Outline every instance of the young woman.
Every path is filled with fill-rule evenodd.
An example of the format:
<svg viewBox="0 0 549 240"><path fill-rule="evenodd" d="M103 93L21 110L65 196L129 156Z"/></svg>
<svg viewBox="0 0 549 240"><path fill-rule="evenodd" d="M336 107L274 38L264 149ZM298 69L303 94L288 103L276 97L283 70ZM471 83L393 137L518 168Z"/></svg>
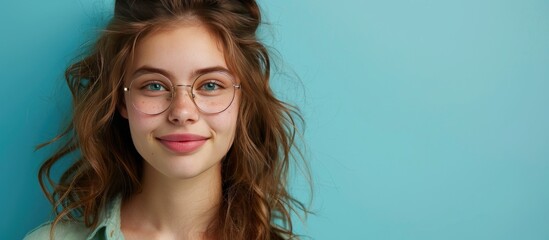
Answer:
<svg viewBox="0 0 549 240"><path fill-rule="evenodd" d="M29 233L25 239L284 239L297 238L291 226L291 214L306 212L304 206L290 195L287 189L287 175L296 133L295 119L302 120L294 108L275 98L269 86L270 64L268 50L256 39L256 31L261 21L258 5L252 0L116 0L113 18L87 56L67 69L66 78L73 95L74 107L72 122L61 136L67 143L42 165L39 175L40 182L56 213L54 220ZM71 157L76 150L79 155L57 183L50 179L50 168L63 157Z"/></svg>

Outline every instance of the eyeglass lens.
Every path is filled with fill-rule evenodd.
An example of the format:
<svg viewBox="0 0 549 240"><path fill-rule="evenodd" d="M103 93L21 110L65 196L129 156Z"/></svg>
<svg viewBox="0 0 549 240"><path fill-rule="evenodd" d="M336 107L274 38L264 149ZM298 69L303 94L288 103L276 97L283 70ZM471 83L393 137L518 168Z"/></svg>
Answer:
<svg viewBox="0 0 549 240"><path fill-rule="evenodd" d="M130 84L129 89L130 99L134 107L139 111L146 114L158 114L166 111L177 96L181 97L185 97L182 91L177 91L178 87L186 88L190 85L173 85L169 79L154 75L149 76L144 76L134 79ZM234 98L235 90L240 86L235 85L233 78L230 74L220 71L215 72L211 72L198 76L190 87L191 87L190 95L193 102L200 111L207 113L218 113L227 109L231 104ZM183 90L188 92L188 89Z"/></svg>

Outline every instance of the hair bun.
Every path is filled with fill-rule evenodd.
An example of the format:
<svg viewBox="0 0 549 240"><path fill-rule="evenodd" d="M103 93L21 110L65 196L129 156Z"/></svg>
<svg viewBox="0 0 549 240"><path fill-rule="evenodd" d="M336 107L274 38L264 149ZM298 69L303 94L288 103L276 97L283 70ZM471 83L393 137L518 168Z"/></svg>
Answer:
<svg viewBox="0 0 549 240"><path fill-rule="evenodd" d="M253 20L258 24L261 22L261 15L259 7L256 0L115 0L115 4L114 13L115 17L131 21L145 21L168 14L173 14L179 12L185 12L186 9L206 9L211 7L215 9L224 6L234 6L228 8L245 15Z"/></svg>
<svg viewBox="0 0 549 240"><path fill-rule="evenodd" d="M259 21L257 22L261 21L260 10L258 5L256 1L254 0L240 0L241 3L247 8L248 12L253 19Z"/></svg>
<svg viewBox="0 0 549 240"><path fill-rule="evenodd" d="M140 21L147 20L154 18L158 14L155 10L161 9L161 1L155 0L116 0L115 3L114 13L116 17L119 17L127 19Z"/></svg>

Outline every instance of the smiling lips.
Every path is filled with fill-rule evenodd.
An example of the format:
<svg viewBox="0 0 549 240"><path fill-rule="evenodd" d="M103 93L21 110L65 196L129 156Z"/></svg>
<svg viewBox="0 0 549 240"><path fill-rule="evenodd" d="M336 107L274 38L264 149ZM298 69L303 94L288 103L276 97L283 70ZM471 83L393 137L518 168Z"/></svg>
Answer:
<svg viewBox="0 0 549 240"><path fill-rule="evenodd" d="M190 134L173 134L169 135L162 136L157 138L165 147L174 152L179 153L189 153L193 152L202 146L209 138L198 135Z"/></svg>

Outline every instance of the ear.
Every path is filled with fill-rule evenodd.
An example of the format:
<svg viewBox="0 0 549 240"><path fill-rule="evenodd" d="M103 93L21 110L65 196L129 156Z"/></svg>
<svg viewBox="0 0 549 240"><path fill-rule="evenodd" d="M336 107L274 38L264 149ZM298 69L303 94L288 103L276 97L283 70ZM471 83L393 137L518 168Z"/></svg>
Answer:
<svg viewBox="0 0 549 240"><path fill-rule="evenodd" d="M127 108L125 103L119 103L117 107L117 109L120 115L126 119L128 119L128 115Z"/></svg>

